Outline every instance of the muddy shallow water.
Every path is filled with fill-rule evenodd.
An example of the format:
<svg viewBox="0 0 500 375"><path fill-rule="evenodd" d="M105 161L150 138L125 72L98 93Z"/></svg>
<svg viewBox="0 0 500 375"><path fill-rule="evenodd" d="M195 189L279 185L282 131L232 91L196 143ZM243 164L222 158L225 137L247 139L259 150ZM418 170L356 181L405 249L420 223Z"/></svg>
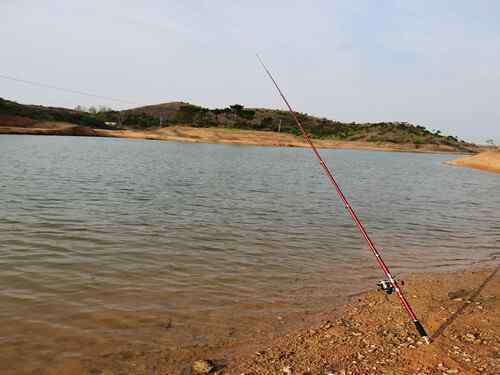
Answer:
<svg viewBox="0 0 500 375"><path fill-rule="evenodd" d="M207 344L284 327L279 317L289 314L305 314L341 304L347 296L373 286L381 274L308 149L273 148L193 144L136 140L0 135L0 369L14 373L52 366L62 358L78 358L96 350L112 352L123 345L153 347L160 342L177 347ZM494 259L500 252L500 179L497 175L443 165L454 156L338 150L321 150L395 274L419 271L449 270Z"/></svg>

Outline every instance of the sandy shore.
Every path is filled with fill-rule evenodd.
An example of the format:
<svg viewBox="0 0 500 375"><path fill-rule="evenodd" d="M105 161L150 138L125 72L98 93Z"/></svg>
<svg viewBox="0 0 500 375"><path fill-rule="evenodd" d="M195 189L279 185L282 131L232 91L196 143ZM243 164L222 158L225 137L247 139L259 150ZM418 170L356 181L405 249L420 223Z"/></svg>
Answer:
<svg viewBox="0 0 500 375"><path fill-rule="evenodd" d="M409 298L434 340L431 345L424 344L416 334L412 324L408 322L394 295L389 298L377 292L365 294L346 307L342 315L322 322L319 326L285 337L262 349L262 354L244 359L227 373L236 374L278 374L288 367L296 374L430 374L500 374L500 316L499 312L500 276L498 268L487 271L434 275L422 275L410 278L406 284Z"/></svg>
<svg viewBox="0 0 500 375"><path fill-rule="evenodd" d="M208 128L197 128L181 126L166 127L155 130L144 131L134 130L112 130L96 129L61 123L42 122L23 126L14 126L7 124L0 124L0 134L60 135L73 136L87 136L110 137L184 142L266 146L281 147L308 147L302 139L291 134L263 131L255 131L232 129ZM316 147L323 148L389 151L398 152L443 153L459 153L451 147L444 145L422 145L417 148L414 144L375 143L356 141L315 140Z"/></svg>
<svg viewBox="0 0 500 375"><path fill-rule="evenodd" d="M447 164L458 166L467 167L492 172L500 173L500 151L486 151L488 152L483 152L477 155L472 156L456 160L448 161Z"/></svg>
<svg viewBox="0 0 500 375"><path fill-rule="evenodd" d="M395 296L389 296L377 291L368 292L352 298L352 302L338 310L327 311L317 316L304 328L297 328L284 335L270 338L264 333L259 337L224 345L200 345L189 348L160 346L154 352L135 349L107 353L84 359L67 359L41 374L148 374L193 374L191 367L196 359L209 360L214 367L210 374L252 375L275 374L301 375L354 374L490 374L500 374L500 266L493 268L449 273L419 274L404 279L407 297L433 339L432 345L426 345L419 338ZM294 319L293 315L276 319Z"/></svg>

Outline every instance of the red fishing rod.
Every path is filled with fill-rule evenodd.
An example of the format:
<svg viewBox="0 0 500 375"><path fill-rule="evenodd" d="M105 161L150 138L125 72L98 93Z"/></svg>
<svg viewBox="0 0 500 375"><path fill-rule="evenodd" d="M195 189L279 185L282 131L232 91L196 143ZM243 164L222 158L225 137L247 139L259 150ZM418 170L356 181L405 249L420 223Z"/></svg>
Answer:
<svg viewBox="0 0 500 375"><path fill-rule="evenodd" d="M369 236L366 230L335 179L330 169L323 159L309 136L274 78L263 62L259 55L257 55L258 60L271 80L287 107L294 121L301 132L305 140L309 145L318 160L326 175L335 189L339 197L365 241L367 242L369 248L375 257L378 263L388 280L383 280L377 284L379 288L388 294L396 293L401 303L408 315L415 325L418 332L427 344L430 344L430 339L425 329L418 319L415 313L408 302L395 278L393 277L381 256L374 243Z"/></svg>

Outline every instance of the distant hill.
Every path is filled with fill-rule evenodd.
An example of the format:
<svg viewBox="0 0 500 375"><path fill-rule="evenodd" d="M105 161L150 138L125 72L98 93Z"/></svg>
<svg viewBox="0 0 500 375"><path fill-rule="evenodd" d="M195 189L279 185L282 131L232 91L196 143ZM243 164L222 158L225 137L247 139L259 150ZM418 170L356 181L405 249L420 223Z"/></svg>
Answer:
<svg viewBox="0 0 500 375"><path fill-rule="evenodd" d="M96 114L64 108L50 107L35 105L26 105L0 98L0 124L4 125L15 126L22 124L25 126L32 125L37 122L43 121L62 122L70 123L83 126L102 128L106 128L105 122L106 115L97 116Z"/></svg>
<svg viewBox="0 0 500 375"><path fill-rule="evenodd" d="M258 108L245 108L241 105L236 104L222 109L210 109L182 102L174 102L135 108L125 112L136 117L142 115L161 119L164 126L171 124L181 124L196 127L207 127L230 128L267 131L279 131L296 135L301 135L287 111ZM453 136L443 136L440 131L431 132L424 127L403 122L352 123L345 123L298 113L299 119L304 126L307 132L315 138L325 138L352 141L379 142L388 143L424 145L424 144L445 145L463 151L470 151L470 147L475 145L460 140Z"/></svg>
<svg viewBox="0 0 500 375"><path fill-rule="evenodd" d="M274 109L250 108L237 104L221 109L210 109L182 102L175 102L146 106L122 111L106 110L90 112L86 111L21 104L0 98L0 124L12 126L12 122L41 121L64 122L86 127L109 129L130 129L151 130L176 125L200 128L225 128L279 132L300 135L288 112ZM417 148L426 145L441 146L461 152L476 152L476 145L459 140L453 136L444 136L438 131L432 132L424 127L404 122L346 123L308 115L303 113L297 114L307 132L314 138L348 141L358 141L378 143L412 144Z"/></svg>

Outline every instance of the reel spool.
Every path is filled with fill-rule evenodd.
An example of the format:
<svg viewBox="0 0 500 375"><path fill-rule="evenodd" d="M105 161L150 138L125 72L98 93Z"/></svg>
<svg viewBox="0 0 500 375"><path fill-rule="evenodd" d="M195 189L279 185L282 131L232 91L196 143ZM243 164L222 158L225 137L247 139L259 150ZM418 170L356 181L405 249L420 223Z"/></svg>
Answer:
<svg viewBox="0 0 500 375"><path fill-rule="evenodd" d="M393 284L390 280L386 279L387 280L382 280L377 283L377 289L378 291L382 291L389 295L395 292L395 288ZM399 284L403 285L405 284L403 280L401 280L400 279Z"/></svg>
<svg viewBox="0 0 500 375"><path fill-rule="evenodd" d="M377 287L379 291L382 291L389 295L396 291L395 290L393 283L389 280L382 280L377 283Z"/></svg>

